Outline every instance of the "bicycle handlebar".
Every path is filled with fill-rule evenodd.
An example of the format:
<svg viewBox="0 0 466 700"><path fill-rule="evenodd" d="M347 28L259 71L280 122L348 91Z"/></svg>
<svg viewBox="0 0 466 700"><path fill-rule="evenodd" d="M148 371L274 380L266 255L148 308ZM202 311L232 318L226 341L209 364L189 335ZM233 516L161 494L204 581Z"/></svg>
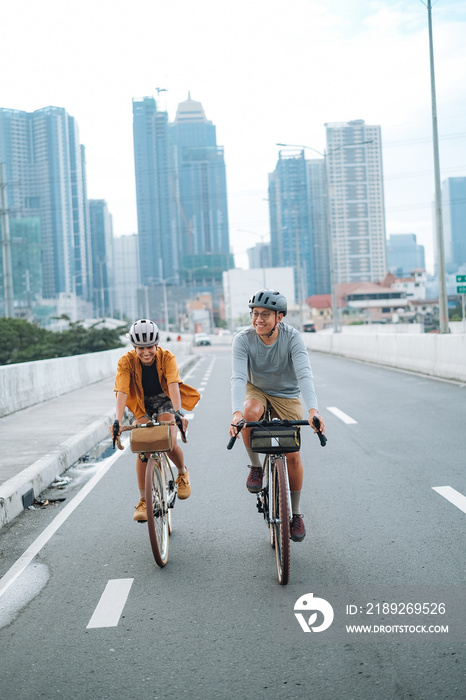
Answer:
<svg viewBox="0 0 466 700"><path fill-rule="evenodd" d="M116 445L121 449L123 449L119 438L120 426L119 421L115 420L113 424L113 448L114 450ZM181 434L182 440L185 443L187 443L187 435L183 429L181 417L177 414L174 414L175 421L179 430ZM140 427L139 424L135 424L131 426L122 426L122 431L131 430L135 427Z"/></svg>
<svg viewBox="0 0 466 700"><path fill-rule="evenodd" d="M236 426L237 430L237 434L231 437L226 449L231 450L237 439L239 434L244 427L272 427L278 424L288 426L305 426L310 424L305 420L295 421L284 419L279 421L275 420L264 420L253 422L247 422L243 419L241 419ZM317 416L313 416L313 425L317 428L317 434L319 438L321 446L324 447L327 442L327 438L324 433L321 432L320 427L320 422Z"/></svg>

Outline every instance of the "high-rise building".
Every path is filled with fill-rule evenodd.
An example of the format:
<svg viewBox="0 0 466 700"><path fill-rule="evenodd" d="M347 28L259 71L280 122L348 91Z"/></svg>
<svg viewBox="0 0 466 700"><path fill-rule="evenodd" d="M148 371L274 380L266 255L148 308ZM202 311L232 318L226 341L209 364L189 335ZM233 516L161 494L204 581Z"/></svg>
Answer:
<svg viewBox="0 0 466 700"><path fill-rule="evenodd" d="M125 315L131 322L146 315L146 310L144 305L138 306L138 289L141 285L138 243L138 236L135 234L116 237L113 238L114 263L115 295L115 311L122 320Z"/></svg>
<svg viewBox="0 0 466 700"><path fill-rule="evenodd" d="M256 244L252 247L247 249L248 260L249 264L249 269L259 269L272 267L272 262L271 247L270 243L261 242Z"/></svg>
<svg viewBox="0 0 466 700"><path fill-rule="evenodd" d="M155 99L151 97L145 97L140 100L133 100L133 130L139 247L141 281L143 285L150 286L172 278L176 279L180 265L179 260L180 247L178 217L179 213L177 205L179 197L176 187L174 156L169 140L168 113L158 109Z"/></svg>
<svg viewBox="0 0 466 700"><path fill-rule="evenodd" d="M306 161L303 150L289 150L279 151L279 158L275 171L269 175L269 203L271 238L272 262L274 267L291 266L295 271L295 287L298 301L314 294L328 293L329 289L329 272L325 182L325 172L323 168L323 161Z"/></svg>
<svg viewBox="0 0 466 700"><path fill-rule="evenodd" d="M179 104L174 122L170 126L170 137L174 150L176 169L174 184L180 229L180 249L179 254L180 268L185 277L190 274L211 283L221 283L223 271L233 267L233 260L229 248L229 234L225 163L223 147L217 145L215 125L207 119L201 103L191 99L190 93L187 100Z"/></svg>
<svg viewBox="0 0 466 700"><path fill-rule="evenodd" d="M398 277L410 277L414 270L419 269L425 270L425 253L424 246L417 244L417 239L415 234L396 234L389 237L387 248L388 266L389 271Z"/></svg>
<svg viewBox="0 0 466 700"><path fill-rule="evenodd" d="M92 299L95 311L99 317L113 316L115 284L114 279L113 246L113 231L112 218L105 200L91 200L89 202L89 210L94 286Z"/></svg>
<svg viewBox="0 0 466 700"><path fill-rule="evenodd" d="M445 257L446 272L455 273L461 266L466 264L466 177L447 178L442 184L442 206L444 235Z"/></svg>
<svg viewBox="0 0 466 700"><path fill-rule="evenodd" d="M335 277L335 284L362 281L381 281L386 273L386 252L383 177L380 127L366 125L363 119L354 121L331 123L326 123L328 180Z"/></svg>
<svg viewBox="0 0 466 700"><path fill-rule="evenodd" d="M42 295L47 298L55 297L60 294L76 294L87 299L89 292L88 268L87 263L89 256L85 190L86 176L78 129L74 118L68 115L65 109L57 107L47 107L31 113L18 110L0 108L0 162L6 163L7 199L10 217L39 218L42 252Z"/></svg>
<svg viewBox="0 0 466 700"><path fill-rule="evenodd" d="M313 277L313 288L315 294L325 294L330 293L331 282L330 277L329 251L328 205L325 166L325 160L321 158L307 160L307 174L310 217L311 240L313 248L312 258L314 262Z"/></svg>
<svg viewBox="0 0 466 700"><path fill-rule="evenodd" d="M9 220L10 232L14 299L18 307L31 308L32 302L40 296L42 291L42 278L41 255L42 251L39 218L16 217Z"/></svg>

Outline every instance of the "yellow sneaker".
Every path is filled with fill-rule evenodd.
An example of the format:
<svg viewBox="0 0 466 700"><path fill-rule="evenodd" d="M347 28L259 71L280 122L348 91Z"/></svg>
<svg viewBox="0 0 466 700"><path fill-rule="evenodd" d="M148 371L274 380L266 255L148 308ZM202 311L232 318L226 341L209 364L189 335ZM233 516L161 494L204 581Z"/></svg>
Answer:
<svg viewBox="0 0 466 700"><path fill-rule="evenodd" d="M135 510L133 517L133 520L138 521L147 521L147 514L146 503L145 499L141 498L138 504L136 505Z"/></svg>
<svg viewBox="0 0 466 700"><path fill-rule="evenodd" d="M189 472L185 466L186 472L183 474L178 476L175 482L177 485L177 495L180 500L183 500L189 498L191 491Z"/></svg>

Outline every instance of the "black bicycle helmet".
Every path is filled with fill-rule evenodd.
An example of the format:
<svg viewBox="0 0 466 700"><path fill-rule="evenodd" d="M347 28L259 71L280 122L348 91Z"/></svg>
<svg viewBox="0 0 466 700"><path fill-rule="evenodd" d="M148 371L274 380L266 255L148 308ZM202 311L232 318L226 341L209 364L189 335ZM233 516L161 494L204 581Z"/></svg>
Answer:
<svg viewBox="0 0 466 700"><path fill-rule="evenodd" d="M146 347L156 345L159 339L159 330L157 325L153 321L141 319L135 322L130 328L129 335L130 340L133 345L139 347Z"/></svg>
<svg viewBox="0 0 466 700"><path fill-rule="evenodd" d="M287 301L284 295L275 290L269 289L261 289L253 294L248 303L250 309L257 307L264 308L283 313L285 317L287 313Z"/></svg>

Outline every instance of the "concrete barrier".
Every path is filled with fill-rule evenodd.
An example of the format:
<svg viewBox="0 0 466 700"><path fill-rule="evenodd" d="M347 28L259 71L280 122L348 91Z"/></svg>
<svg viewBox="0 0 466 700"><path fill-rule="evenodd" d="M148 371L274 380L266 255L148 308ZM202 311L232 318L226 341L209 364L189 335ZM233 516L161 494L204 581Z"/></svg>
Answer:
<svg viewBox="0 0 466 700"><path fill-rule="evenodd" d="M118 360L131 346L107 351L2 366L0 368L0 418L28 407L70 392L101 380L115 373ZM163 346L175 353L177 357L183 358L188 355L192 343L188 340L180 342L165 342Z"/></svg>
<svg viewBox="0 0 466 700"><path fill-rule="evenodd" d="M306 345L310 350L330 353L396 368L408 370L432 376L466 383L466 334L363 334L355 334L318 332L311 334L303 334Z"/></svg>

